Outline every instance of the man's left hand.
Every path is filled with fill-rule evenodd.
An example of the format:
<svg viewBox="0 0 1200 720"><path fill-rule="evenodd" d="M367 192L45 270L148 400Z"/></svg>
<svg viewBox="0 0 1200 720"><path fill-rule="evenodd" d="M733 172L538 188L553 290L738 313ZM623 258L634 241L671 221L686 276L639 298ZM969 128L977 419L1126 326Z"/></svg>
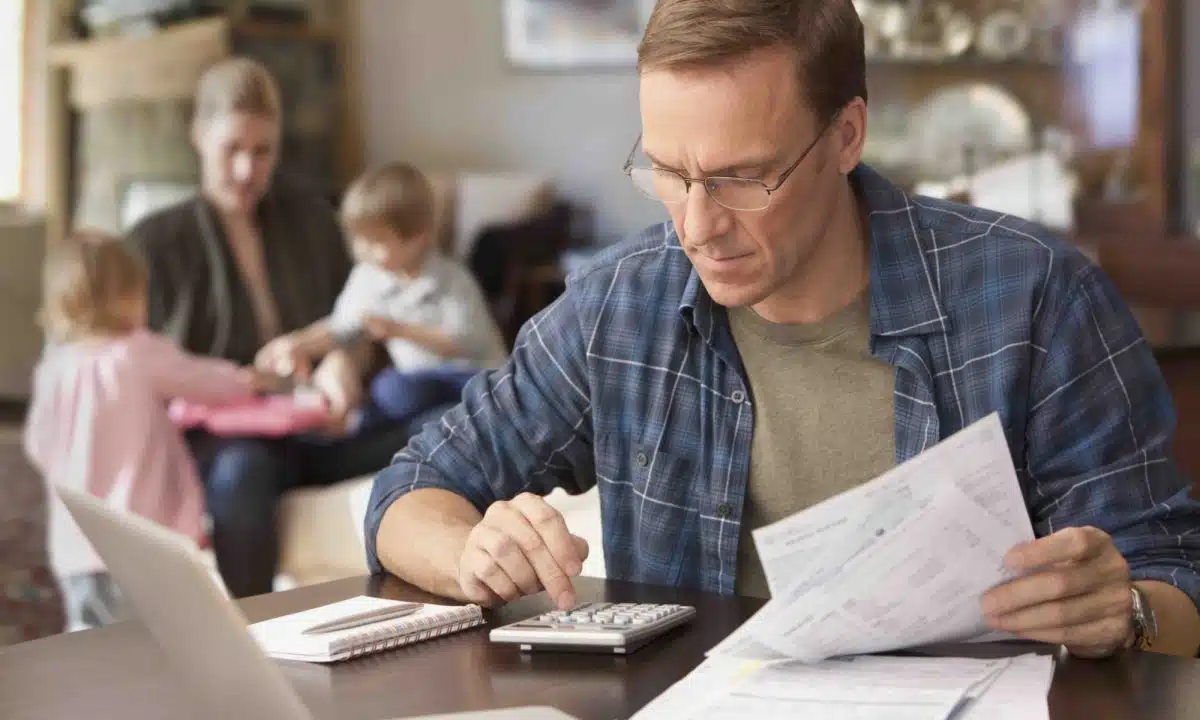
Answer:
<svg viewBox="0 0 1200 720"><path fill-rule="evenodd" d="M1082 657L1104 657L1129 644L1132 634L1132 605L1131 582L1128 565L1108 534L1094 527L1073 527L1013 548L1005 557L1006 567L1030 574L988 591L981 600L981 610L990 626L1031 640L1064 645L1074 655Z"/></svg>
<svg viewBox="0 0 1200 720"><path fill-rule="evenodd" d="M312 385L327 401L330 414L329 432L333 434L344 434L349 413L359 406L362 400L363 386L359 368L348 352L338 350L327 355L313 374Z"/></svg>

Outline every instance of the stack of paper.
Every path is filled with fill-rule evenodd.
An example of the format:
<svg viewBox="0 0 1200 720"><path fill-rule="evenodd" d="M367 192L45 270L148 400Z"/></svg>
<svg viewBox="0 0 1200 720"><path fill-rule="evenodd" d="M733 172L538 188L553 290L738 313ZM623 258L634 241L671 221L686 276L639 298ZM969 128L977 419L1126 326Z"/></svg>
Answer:
<svg viewBox="0 0 1200 720"><path fill-rule="evenodd" d="M1046 698L1053 672L1053 660L1048 656L1026 655L1003 659L864 657L810 664L793 661L761 662L713 657L636 714L634 720L745 720L749 718L820 718L824 720L994 720L1047 720L1048 712Z"/></svg>
<svg viewBox="0 0 1200 720"><path fill-rule="evenodd" d="M753 533L773 597L753 618L710 652L708 660L639 713L644 718L723 720L783 717L817 717L827 720L984 720L1043 720L1048 717L1046 698L1053 673L1053 658L1035 655L996 659L866 655L907 648L1009 637L989 631L980 612L980 595L1014 576L1003 565L1003 557L1014 546L1035 538L998 415L991 415L873 481Z"/></svg>
<svg viewBox="0 0 1200 720"><path fill-rule="evenodd" d="M1007 638L987 628L979 606L982 593L1014 577L1003 565L1003 556L1014 546L1035 539L998 415L993 414L869 483L753 533L773 598L753 617L709 654L755 660L795 659L814 663L831 657L887 651L928 644Z"/></svg>

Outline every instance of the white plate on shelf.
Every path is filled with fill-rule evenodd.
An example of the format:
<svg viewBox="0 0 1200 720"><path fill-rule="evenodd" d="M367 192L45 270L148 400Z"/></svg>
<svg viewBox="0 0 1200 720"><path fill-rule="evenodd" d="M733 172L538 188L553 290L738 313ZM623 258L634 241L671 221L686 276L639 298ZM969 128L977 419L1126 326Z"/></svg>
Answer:
<svg viewBox="0 0 1200 720"><path fill-rule="evenodd" d="M984 168L1016 155L1032 152L1034 145L1034 133L1032 120L1020 101L1001 87L987 83L970 83L942 88L934 92L913 110L909 123L909 128L912 165L922 178L930 180L947 179L964 173L967 169L967 148L974 148L974 169Z"/></svg>

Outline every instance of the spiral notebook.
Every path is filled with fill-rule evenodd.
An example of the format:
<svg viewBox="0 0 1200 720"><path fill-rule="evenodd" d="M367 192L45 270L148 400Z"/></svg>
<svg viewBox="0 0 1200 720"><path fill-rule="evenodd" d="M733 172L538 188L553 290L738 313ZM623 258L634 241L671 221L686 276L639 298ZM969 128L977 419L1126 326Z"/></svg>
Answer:
<svg viewBox="0 0 1200 720"><path fill-rule="evenodd" d="M252 624L248 628L268 656L280 659L327 663L380 652L457 632L483 624L481 607L474 605L455 606L426 604L410 615L347 629L315 633L304 633L309 628L364 612L404 604L394 600L359 596L316 608Z"/></svg>

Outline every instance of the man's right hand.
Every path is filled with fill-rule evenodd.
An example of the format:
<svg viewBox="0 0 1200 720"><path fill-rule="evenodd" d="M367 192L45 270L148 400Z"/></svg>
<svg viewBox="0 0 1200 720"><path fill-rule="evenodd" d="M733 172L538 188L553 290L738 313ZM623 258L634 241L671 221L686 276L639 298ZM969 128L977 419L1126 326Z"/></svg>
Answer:
<svg viewBox="0 0 1200 720"><path fill-rule="evenodd" d="M569 533L562 515L537 494L523 493L512 500L493 503L479 523L471 530L459 562L458 577L460 586L468 601L487 606L508 602L545 590L560 609L566 610L576 605L576 595L570 579L580 574L589 549L585 540Z"/></svg>

